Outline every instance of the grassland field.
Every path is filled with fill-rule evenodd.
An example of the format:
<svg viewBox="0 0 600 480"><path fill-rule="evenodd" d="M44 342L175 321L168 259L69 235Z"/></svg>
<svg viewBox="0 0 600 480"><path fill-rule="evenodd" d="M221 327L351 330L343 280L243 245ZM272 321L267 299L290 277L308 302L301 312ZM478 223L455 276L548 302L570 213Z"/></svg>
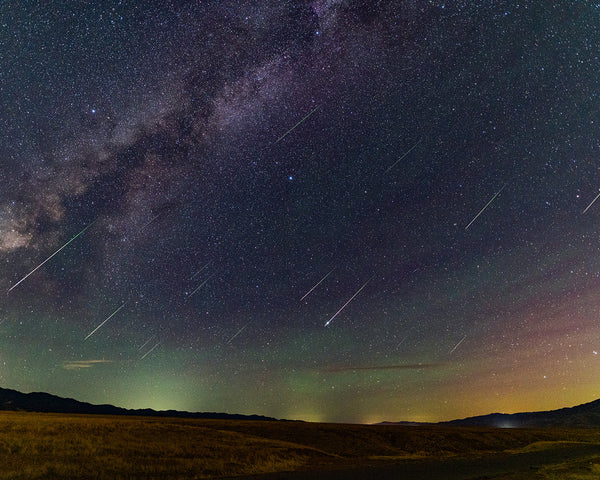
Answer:
<svg viewBox="0 0 600 480"><path fill-rule="evenodd" d="M584 480L600 477L600 429L507 429L424 426L324 424L316 423L178 419L172 418L50 414L19 412L0 412L0 479L194 479L260 475L274 472L351 470L359 467L402 466L403 462L456 461L468 462L500 454L508 457L584 445L597 448L597 453L544 465L527 477L545 480L565 479ZM517 476L493 478L523 478Z"/></svg>

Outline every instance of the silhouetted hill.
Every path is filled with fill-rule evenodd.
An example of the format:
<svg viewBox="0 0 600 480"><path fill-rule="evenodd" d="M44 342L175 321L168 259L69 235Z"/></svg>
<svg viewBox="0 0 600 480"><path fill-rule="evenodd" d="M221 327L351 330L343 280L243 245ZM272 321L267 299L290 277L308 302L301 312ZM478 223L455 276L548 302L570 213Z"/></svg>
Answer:
<svg viewBox="0 0 600 480"><path fill-rule="evenodd" d="M248 415L208 412L191 412L171 410L163 411L156 411L152 409L127 409L107 404L101 405L96 405L71 399L40 392L28 393L23 393L15 390L0 388L0 410L37 412L52 413L94 414L109 415L123 415L169 417L186 418L211 419L254 420L272 421L277 419L258 415Z"/></svg>
<svg viewBox="0 0 600 480"><path fill-rule="evenodd" d="M435 423L427 422L402 421L396 422L387 421L383 421L376 424L377 425L386 425L407 426L418 426L431 425L435 425Z"/></svg>
<svg viewBox="0 0 600 480"><path fill-rule="evenodd" d="M43 392L23 393L15 390L0 388L0 411L20 411L54 413L145 416L208 419L252 420L273 421L278 419L259 415L246 415L211 412L192 412L171 410L161 411L150 409L127 409L108 404L98 405L78 401L71 398L65 398ZM585 428L600 427L600 399L585 404L549 411L527 412L511 414L496 413L443 422L439 422L438 425L500 427L504 428L515 427L581 427ZM430 423L411 422L382 422L383 425L434 425Z"/></svg>
<svg viewBox="0 0 600 480"><path fill-rule="evenodd" d="M480 416L471 417L447 422L441 422L441 424L461 426L477 426L500 427L506 428L513 427L600 427L600 399L591 402L572 407L549 411L528 412L511 414L505 414L497 413Z"/></svg>

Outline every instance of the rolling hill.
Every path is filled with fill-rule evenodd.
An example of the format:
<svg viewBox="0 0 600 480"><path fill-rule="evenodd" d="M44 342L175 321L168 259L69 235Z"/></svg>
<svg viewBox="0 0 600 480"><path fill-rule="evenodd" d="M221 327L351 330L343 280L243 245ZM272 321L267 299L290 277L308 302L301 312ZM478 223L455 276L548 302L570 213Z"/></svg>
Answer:
<svg viewBox="0 0 600 480"><path fill-rule="evenodd" d="M250 420L272 421L277 419L258 415L247 415L211 412L191 412L171 410L163 411L158 411L151 409L127 409L107 404L99 405L92 404L41 392L25 393L10 389L0 388L0 411L21 411L51 413L63 413L113 415L146 416L205 419Z"/></svg>
<svg viewBox="0 0 600 480"><path fill-rule="evenodd" d="M117 415L182 418L237 420L252 420L275 421L275 418L258 415L248 415L212 412L192 412L172 410L158 411L151 409L128 409L108 404L98 405L80 401L70 398L65 398L43 392L23 393L15 390L0 388L0 411L20 411L50 413ZM600 399L591 402L575 406L549 411L526 412L510 414L496 413L437 423L441 425L473 427L472 426L509 428L522 427L550 427L585 428L600 427ZM413 422L382 422L383 425L400 425L411 426L426 425Z"/></svg>
<svg viewBox="0 0 600 480"><path fill-rule="evenodd" d="M495 413L486 415L470 417L441 423L442 424L458 426L478 426L512 428L513 427L581 427L588 428L600 426L600 399L591 402L575 406L549 411L525 412L521 413L509 414Z"/></svg>

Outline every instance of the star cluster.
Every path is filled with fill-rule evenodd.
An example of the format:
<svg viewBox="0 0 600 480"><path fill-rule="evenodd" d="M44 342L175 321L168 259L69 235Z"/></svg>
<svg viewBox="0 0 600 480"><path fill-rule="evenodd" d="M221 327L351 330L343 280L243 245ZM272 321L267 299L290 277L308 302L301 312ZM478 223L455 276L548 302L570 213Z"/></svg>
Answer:
<svg viewBox="0 0 600 480"><path fill-rule="evenodd" d="M441 420L486 413L549 409L590 401L598 397L600 286L599 193L599 11L593 2L472 2L343 0L134 2L114 0L49 6L9 1L0 8L0 285L7 293L0 306L0 380L3 387L50 393L125 407L230 412L324 421Z"/></svg>

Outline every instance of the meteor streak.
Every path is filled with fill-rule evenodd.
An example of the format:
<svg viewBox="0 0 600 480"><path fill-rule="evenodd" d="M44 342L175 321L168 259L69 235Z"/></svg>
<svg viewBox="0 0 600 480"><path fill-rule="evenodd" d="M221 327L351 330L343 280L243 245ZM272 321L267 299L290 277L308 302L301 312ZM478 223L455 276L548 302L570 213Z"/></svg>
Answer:
<svg viewBox="0 0 600 480"><path fill-rule="evenodd" d="M280 137L275 141L275 144L282 140L285 137L292 131L297 127L310 116L318 109L320 108L320 105L316 107L308 114L297 123Z"/></svg>
<svg viewBox="0 0 600 480"><path fill-rule="evenodd" d="M489 201L479 212L471 221L465 228L466 231L471 225L483 212L494 200L502 191L506 186L508 184L505 184Z"/></svg>
<svg viewBox="0 0 600 480"><path fill-rule="evenodd" d="M195 294L198 290L208 282L215 274L214 273L211 275L205 280L194 290L189 294L188 298Z"/></svg>
<svg viewBox="0 0 600 480"><path fill-rule="evenodd" d="M161 342L158 342L147 352L139 359L142 360L152 352L155 348L159 346Z"/></svg>
<svg viewBox="0 0 600 480"><path fill-rule="evenodd" d="M357 296L374 277L376 275L372 275L360 288L343 306L326 322L324 326L328 326L339 313Z"/></svg>
<svg viewBox="0 0 600 480"><path fill-rule="evenodd" d="M68 245L79 236L86 231L89 227L93 225L94 222L92 222L78 233L46 259L20 280L16 283L10 288L9 288L7 293L11 291L36 271Z"/></svg>
<svg viewBox="0 0 600 480"><path fill-rule="evenodd" d="M593 205L600 196L600 192L592 201L584 210L582 213L583 214L585 214L588 209Z"/></svg>
<svg viewBox="0 0 600 480"><path fill-rule="evenodd" d="M91 336L99 329L110 319L120 311L125 305L125 303L124 303L119 307L111 314L100 324L91 332L85 337L84 341L85 341Z"/></svg>
<svg viewBox="0 0 600 480"><path fill-rule="evenodd" d="M420 139L393 164L385 170L384 174L385 174L401 161L404 158L409 154L411 153L413 149L417 147L422 141L422 139Z"/></svg>
<svg viewBox="0 0 600 480"><path fill-rule="evenodd" d="M305 299L303 298L305 298L317 287L331 274L336 267L334 267L316 284L299 300L301 301Z"/></svg>
<svg viewBox="0 0 600 480"><path fill-rule="evenodd" d="M231 343L231 341L237 337L249 324L248 322L247 324L242 327L242 328L238 330L238 332L231 337L228 341L227 344Z"/></svg>
<svg viewBox="0 0 600 480"><path fill-rule="evenodd" d="M137 233L139 234L140 233L147 227L162 215L162 212L156 215L139 229Z"/></svg>
<svg viewBox="0 0 600 480"><path fill-rule="evenodd" d="M206 268L213 262L211 261L210 261L199 270L194 274L190 278L189 280L192 280L194 278Z"/></svg>
<svg viewBox="0 0 600 480"><path fill-rule="evenodd" d="M142 350L154 337L154 335L150 337L143 345L138 348L138 351Z"/></svg>
<svg viewBox="0 0 600 480"><path fill-rule="evenodd" d="M467 337L467 335L464 335L464 336L452 349L449 353L450 354L454 352L461 344Z"/></svg>

